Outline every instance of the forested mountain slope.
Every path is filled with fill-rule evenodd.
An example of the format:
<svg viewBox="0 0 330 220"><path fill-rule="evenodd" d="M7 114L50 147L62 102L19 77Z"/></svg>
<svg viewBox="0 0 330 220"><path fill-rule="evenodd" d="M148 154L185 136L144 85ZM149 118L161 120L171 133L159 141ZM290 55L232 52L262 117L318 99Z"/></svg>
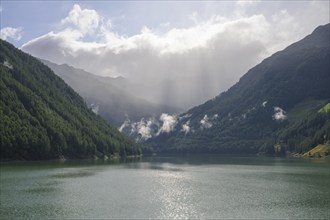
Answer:
<svg viewBox="0 0 330 220"><path fill-rule="evenodd" d="M0 61L0 69L1 73L0 84L1 93L0 112L1 128L0 126L1 159L49 159L63 157L75 158L88 157L94 155L100 156L113 154L130 155L140 153L140 149L137 144L124 136L115 128L110 125L103 119L92 112L86 105L83 99L60 78L53 73L48 67L35 58L17 49L13 46L5 41L1 40Z"/></svg>
<svg viewBox="0 0 330 220"><path fill-rule="evenodd" d="M324 106L328 103L330 98L329 69L329 42L330 24L319 27L310 35L266 59L250 70L233 86L227 91L222 93L217 97L178 116L178 121L172 132L163 134L148 140L145 145L145 149L161 152L208 152L231 153L265 153L304 152L319 144L330 141L330 126L329 111L324 110Z"/></svg>

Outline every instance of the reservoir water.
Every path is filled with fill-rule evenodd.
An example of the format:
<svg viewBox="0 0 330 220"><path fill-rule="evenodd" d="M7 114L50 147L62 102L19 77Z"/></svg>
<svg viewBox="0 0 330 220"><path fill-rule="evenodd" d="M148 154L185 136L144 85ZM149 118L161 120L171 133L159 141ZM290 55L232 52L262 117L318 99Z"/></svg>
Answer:
<svg viewBox="0 0 330 220"><path fill-rule="evenodd" d="M121 161L66 161L5 163L1 164L0 189L0 219L155 219L330 219L329 164L329 159L295 159L273 158L237 157L208 157L150 157Z"/></svg>

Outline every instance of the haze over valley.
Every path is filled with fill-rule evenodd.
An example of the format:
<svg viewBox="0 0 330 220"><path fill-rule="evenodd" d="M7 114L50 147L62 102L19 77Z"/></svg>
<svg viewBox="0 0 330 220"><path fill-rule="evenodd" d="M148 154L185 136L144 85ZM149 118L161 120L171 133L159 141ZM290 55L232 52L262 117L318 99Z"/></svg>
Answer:
<svg viewBox="0 0 330 220"><path fill-rule="evenodd" d="M202 103L216 96L221 92L230 88L244 73L267 57L309 34L319 25L328 23L328 11L326 6L327 2L320 1L308 2L275 2L269 3L254 1L249 2L239 1L224 3L209 2L204 4L199 2L188 4L181 2L177 3L178 10L173 12L171 4L165 2L161 3L133 3L135 8L133 13L138 19L133 22L134 18L116 11L116 7L120 7L121 3L116 3L103 9L96 3L93 8L84 5L74 4L71 9L66 5L67 10L62 17L55 21L48 33L36 36L18 44L22 50L34 56L59 64L66 64L97 75L115 77L122 76L130 82L120 86L123 90L151 102L175 107L186 110ZM164 9L161 13L157 10L151 13L148 9L156 6ZM146 9L149 15L145 18L141 17ZM133 9L126 9L128 14ZM300 14L307 14L302 19ZM136 31L129 33L129 28ZM185 8L184 13L178 11ZM313 15L316 10L318 15Z"/></svg>
<svg viewBox="0 0 330 220"><path fill-rule="evenodd" d="M126 89L133 86L127 79L120 77L115 78L98 76L80 69L76 69L67 65L58 65L45 60L41 61L48 66L69 85L83 97L88 105L95 113L100 115L119 128L120 128L123 123L129 121L138 121L143 118L152 118L157 117L164 112L171 114L176 114L180 112L180 109L162 104L158 104L152 103L144 99L142 95L138 92L134 92L130 89Z"/></svg>

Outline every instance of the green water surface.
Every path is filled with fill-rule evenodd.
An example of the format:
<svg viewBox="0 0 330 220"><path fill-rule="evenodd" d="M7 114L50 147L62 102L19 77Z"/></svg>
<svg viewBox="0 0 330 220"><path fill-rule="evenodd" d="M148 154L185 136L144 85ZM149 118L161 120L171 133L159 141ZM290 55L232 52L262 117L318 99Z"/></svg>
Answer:
<svg viewBox="0 0 330 220"><path fill-rule="evenodd" d="M0 219L330 219L329 160L315 159L258 158L254 157L226 157L214 156L192 157L151 157L121 161L66 161L5 163L1 163L0 190Z"/></svg>

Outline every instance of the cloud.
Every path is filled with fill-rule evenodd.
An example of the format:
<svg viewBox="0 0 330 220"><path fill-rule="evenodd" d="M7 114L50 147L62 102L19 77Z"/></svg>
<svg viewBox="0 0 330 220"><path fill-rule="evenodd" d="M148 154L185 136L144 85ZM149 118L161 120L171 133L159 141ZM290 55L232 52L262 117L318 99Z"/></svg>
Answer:
<svg viewBox="0 0 330 220"><path fill-rule="evenodd" d="M137 134L141 136L137 138L137 141L142 140L147 140L153 136L153 131L152 127L154 123L153 119L145 120L143 117L139 122L135 122L131 123L131 131L130 135L134 135ZM124 124L120 127L124 126L123 128L130 125L128 124L131 122L127 121L129 122L124 122ZM122 128L121 130L123 130Z"/></svg>
<svg viewBox="0 0 330 220"><path fill-rule="evenodd" d="M97 104L92 103L90 106L91 110L96 114L98 114L99 110L99 105Z"/></svg>
<svg viewBox="0 0 330 220"><path fill-rule="evenodd" d="M185 133L186 134L190 132L190 128L189 123L190 125L190 120L187 121L187 122L182 125L182 127L181 131Z"/></svg>
<svg viewBox="0 0 330 220"><path fill-rule="evenodd" d="M271 54L297 40L305 34L303 28L305 27L291 10L281 9L270 13L245 13L230 17L214 14L205 18L194 12L188 19L193 19L193 23L184 27L175 27L173 23L163 22L159 28L141 27L141 32L130 36L121 35L112 30L113 24L111 20L101 16L97 11L90 9L83 9L76 4L69 13L60 23L60 30L56 32L50 32L26 43L22 46L23 50L33 55L59 64L66 63L99 75L108 76L115 76L122 75L138 86L134 87L128 87L133 93L138 94L149 101L182 107L186 109L203 102L217 95L231 86L250 68ZM244 7L245 12L249 12L250 8L264 4L260 2L244 2L238 2L236 10L240 10ZM317 23L317 17L313 23Z"/></svg>
<svg viewBox="0 0 330 220"><path fill-rule="evenodd" d="M286 120L287 118L286 112L282 109L279 107L275 106L274 109L274 115L272 116L273 120L280 121Z"/></svg>
<svg viewBox="0 0 330 220"><path fill-rule="evenodd" d="M123 131L125 128L130 126L130 120L125 120L123 123L118 129L120 132L124 132Z"/></svg>
<svg viewBox="0 0 330 220"><path fill-rule="evenodd" d="M13 69L13 67L10 63L9 61L5 60L3 63L4 66L10 69Z"/></svg>
<svg viewBox="0 0 330 220"><path fill-rule="evenodd" d="M159 119L163 123L159 130L158 129L157 135L158 135L162 133L168 133L172 131L177 123L177 117L175 115L171 115L164 113L162 113Z"/></svg>
<svg viewBox="0 0 330 220"><path fill-rule="evenodd" d="M254 16L233 21L218 16L214 16L209 19L191 27L182 29L173 28L162 35L145 27L141 31L141 33L130 37L124 37L110 31L103 26L97 28L97 34L100 38L100 42L86 42L81 40L88 34L78 28L69 28L57 33L51 32L27 43L22 46L23 50L35 56L49 60L59 64L66 63L73 66L81 68L93 73L106 76L115 76L122 75L136 83L149 85L162 84L163 88L174 87L167 94L162 91L145 91L146 98L150 101L188 108L215 96L221 91L228 88L232 84L253 64L260 60L259 56L265 51L265 46L259 41L265 41L262 36L267 32L267 22L263 16ZM229 65L236 59L235 65ZM191 91L194 91L195 95L191 96Z"/></svg>
<svg viewBox="0 0 330 220"><path fill-rule="evenodd" d="M192 115L193 114L186 114L180 117L179 116L179 120L190 118Z"/></svg>
<svg viewBox="0 0 330 220"><path fill-rule="evenodd" d="M0 37L2 40L6 40L10 38L16 41L19 41L22 37L23 32L23 28L19 27L17 28L9 27L5 27L0 30Z"/></svg>
<svg viewBox="0 0 330 220"><path fill-rule="evenodd" d="M210 121L206 113L203 118L202 120L201 118L200 125L201 123L201 128L204 129L204 128L207 129L212 127L213 125Z"/></svg>
<svg viewBox="0 0 330 220"><path fill-rule="evenodd" d="M151 133L151 129L150 126L152 125L152 121L146 121L148 122L142 121L141 122L137 124L138 135L139 134L140 134L142 139L146 140L152 137Z"/></svg>
<svg viewBox="0 0 330 220"><path fill-rule="evenodd" d="M159 117L159 119L152 117L148 119L141 118L141 120L135 122L128 119L118 128L119 131L125 133L131 137L136 137L137 142L138 141L145 141L151 138L159 135L163 133L169 133L174 130L174 129L178 122L178 117L175 115L170 115L166 113L162 113Z"/></svg>
<svg viewBox="0 0 330 220"><path fill-rule="evenodd" d="M82 10L80 6L76 4L75 4L69 14L66 18L62 19L61 24L61 25L70 27L72 25L80 30L82 34L86 34L86 33L90 34L94 33L94 31L99 25L101 18L101 17L95 10L85 9Z"/></svg>

